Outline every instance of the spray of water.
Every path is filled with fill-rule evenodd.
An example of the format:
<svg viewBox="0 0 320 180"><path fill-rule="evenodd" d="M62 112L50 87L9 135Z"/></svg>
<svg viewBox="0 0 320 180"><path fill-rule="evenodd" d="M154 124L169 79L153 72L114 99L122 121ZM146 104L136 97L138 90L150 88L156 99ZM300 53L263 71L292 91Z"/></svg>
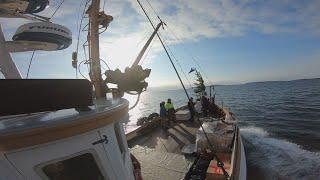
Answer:
<svg viewBox="0 0 320 180"><path fill-rule="evenodd" d="M303 149L298 145L287 141L282 139L278 139L273 137L267 132L261 128L252 126L246 127L240 129L242 135L245 140L245 144L247 153L247 161L249 165L254 166L260 169L263 173L265 175L264 178L269 179L309 179L313 180L319 179L320 175L320 154L315 152L311 152Z"/></svg>

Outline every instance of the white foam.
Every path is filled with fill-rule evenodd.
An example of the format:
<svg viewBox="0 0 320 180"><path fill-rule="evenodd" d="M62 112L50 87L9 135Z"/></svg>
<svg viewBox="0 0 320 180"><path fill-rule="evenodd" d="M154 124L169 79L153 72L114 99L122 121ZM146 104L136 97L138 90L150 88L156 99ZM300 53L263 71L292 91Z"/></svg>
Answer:
<svg viewBox="0 0 320 180"><path fill-rule="evenodd" d="M247 127L241 128L240 127L241 135L250 135L261 136L265 137L269 135L269 133L261 128L256 127L252 126Z"/></svg>
<svg viewBox="0 0 320 180"><path fill-rule="evenodd" d="M266 174L268 179L278 179L282 178L287 179L318 179L320 176L320 154L302 149L299 145L287 141L282 139L277 139L273 137L270 137L270 134L261 128L252 126L250 127L245 127L240 129L241 134L249 146L247 155L249 164L256 166L263 170L264 174Z"/></svg>

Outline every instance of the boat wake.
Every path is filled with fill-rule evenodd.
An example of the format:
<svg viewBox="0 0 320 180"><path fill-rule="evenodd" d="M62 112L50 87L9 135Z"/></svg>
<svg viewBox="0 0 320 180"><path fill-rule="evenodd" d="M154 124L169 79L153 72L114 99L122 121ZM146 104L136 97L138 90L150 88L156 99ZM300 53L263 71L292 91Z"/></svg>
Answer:
<svg viewBox="0 0 320 180"><path fill-rule="evenodd" d="M245 147L247 155L247 163L249 168L256 172L248 172L248 177L256 178L255 174L260 174L258 179L318 179L320 175L320 153L316 152L311 152L303 149L298 145L288 141L281 139L277 139L273 137L267 132L261 128L250 126L252 127L248 127L240 128L241 134L243 138L245 143Z"/></svg>

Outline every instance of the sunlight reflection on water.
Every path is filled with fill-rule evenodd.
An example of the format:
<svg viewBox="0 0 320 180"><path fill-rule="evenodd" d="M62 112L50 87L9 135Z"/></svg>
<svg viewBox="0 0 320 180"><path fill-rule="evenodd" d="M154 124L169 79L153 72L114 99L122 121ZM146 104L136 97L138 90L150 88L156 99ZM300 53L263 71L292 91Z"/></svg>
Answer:
<svg viewBox="0 0 320 180"><path fill-rule="evenodd" d="M158 113L159 109L159 105L161 101L165 101L169 98L171 98L173 103L173 104L176 108L184 105L187 103L187 99L184 94L181 90L172 90L166 91L154 90L150 90L141 94L140 100L137 106L133 109L129 111L130 118L129 116L130 121L125 125L125 129L127 133L137 128L136 123L138 118L143 117L155 112ZM137 96L125 95L124 98L125 98L130 102L130 106L132 106L136 101ZM191 91L190 94L192 94Z"/></svg>

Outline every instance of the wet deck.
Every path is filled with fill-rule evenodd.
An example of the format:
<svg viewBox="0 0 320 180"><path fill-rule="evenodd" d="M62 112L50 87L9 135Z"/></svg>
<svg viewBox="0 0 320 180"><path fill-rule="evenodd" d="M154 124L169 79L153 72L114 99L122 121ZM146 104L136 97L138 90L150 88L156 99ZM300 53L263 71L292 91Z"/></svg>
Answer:
<svg viewBox="0 0 320 180"><path fill-rule="evenodd" d="M130 148L131 147L130 151L139 161L141 165L141 170L143 178L147 180L151 180L163 179L163 177L168 180L183 179L194 161L195 157L181 155L181 150L185 145L190 144L194 144L196 140L196 133L199 127L196 123L184 122L175 123L172 127L168 129L157 127L151 130L147 133L139 136L127 142Z"/></svg>
<svg viewBox="0 0 320 180"><path fill-rule="evenodd" d="M196 124L198 123L182 122L178 123L177 123L170 128L166 130L162 128L158 127L147 133L131 140L128 143L129 147L133 147L137 145L141 146L155 149L156 151L163 152L167 152L172 153L181 154L181 150L184 146L185 145L190 144L194 144L196 140L196 133L199 127L200 126Z"/></svg>
<svg viewBox="0 0 320 180"><path fill-rule="evenodd" d="M135 146L134 148L131 148L130 152L138 159L141 165L141 171L143 180L163 180L161 179L171 180L184 179L185 175L188 171L194 161L194 157L186 157L183 155L173 153L163 152L156 151L156 150L151 148L139 146Z"/></svg>

